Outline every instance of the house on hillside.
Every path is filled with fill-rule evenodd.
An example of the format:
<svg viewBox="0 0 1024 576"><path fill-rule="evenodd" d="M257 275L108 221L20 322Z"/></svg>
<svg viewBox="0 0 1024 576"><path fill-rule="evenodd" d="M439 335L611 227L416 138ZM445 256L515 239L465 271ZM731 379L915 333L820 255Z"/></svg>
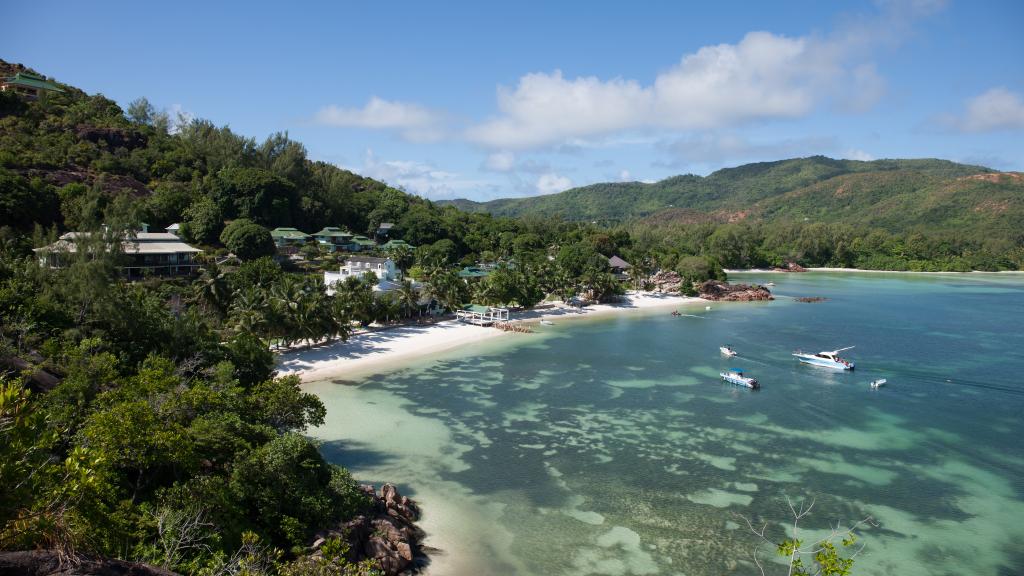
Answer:
<svg viewBox="0 0 1024 576"><path fill-rule="evenodd" d="M402 240L398 239L392 239L381 245L381 249L386 250L390 250L401 247L406 247L410 249L415 249L415 247L409 244Z"/></svg>
<svg viewBox="0 0 1024 576"><path fill-rule="evenodd" d="M375 238L378 242L383 243L390 239L391 233L394 227L394 224L389 222L382 222L378 227L375 233Z"/></svg>
<svg viewBox="0 0 1024 576"><path fill-rule="evenodd" d="M347 230L335 227L326 227L312 235L313 237L321 246L327 247L329 252L333 252L339 250L350 250L354 235Z"/></svg>
<svg viewBox="0 0 1024 576"><path fill-rule="evenodd" d="M372 250L377 247L377 243L373 240L365 236L359 235L355 235L352 239L349 245L349 249L355 252Z"/></svg>
<svg viewBox="0 0 1024 576"><path fill-rule="evenodd" d="M311 240L311 236L295 228L287 227L279 227L271 230L271 235L276 246L281 247L286 247L291 246L300 247Z"/></svg>
<svg viewBox="0 0 1024 576"><path fill-rule="evenodd" d="M130 279L140 278L146 275L162 275L166 276L190 274L198 270L199 264L195 260L195 256L203 251L185 243L172 233L152 233L145 231L136 234L134 238L127 238L120 244L124 257L122 272ZM74 255L90 238L90 233L69 232L62 235L57 242L34 250L41 265L53 268L62 268L70 265Z"/></svg>
<svg viewBox="0 0 1024 576"><path fill-rule="evenodd" d="M22 71L16 73L14 76L5 78L0 84L0 91L8 92L12 92L27 100L34 100L38 99L47 93L62 93L65 91L54 83L47 80L41 76L27 72Z"/></svg>

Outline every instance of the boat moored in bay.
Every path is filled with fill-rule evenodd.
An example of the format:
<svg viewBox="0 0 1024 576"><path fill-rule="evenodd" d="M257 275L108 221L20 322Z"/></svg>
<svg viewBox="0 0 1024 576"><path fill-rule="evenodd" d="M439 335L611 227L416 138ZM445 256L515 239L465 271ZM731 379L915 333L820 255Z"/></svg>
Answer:
<svg viewBox="0 0 1024 576"><path fill-rule="evenodd" d="M720 346L720 350L721 354L730 357L736 356L737 352L727 345L723 345L725 346Z"/></svg>
<svg viewBox="0 0 1024 576"><path fill-rule="evenodd" d="M745 376L743 370L738 368L731 368L727 371L720 373L720 377L725 381L733 384L747 387L753 389L759 389L759 382L754 378Z"/></svg>
<svg viewBox="0 0 1024 576"><path fill-rule="evenodd" d="M854 362L844 359L839 356L839 352L854 348L852 346L832 351L823 351L816 354L806 353L799 350L792 354L795 357L801 362L812 365L836 369L847 370L853 370L855 366Z"/></svg>

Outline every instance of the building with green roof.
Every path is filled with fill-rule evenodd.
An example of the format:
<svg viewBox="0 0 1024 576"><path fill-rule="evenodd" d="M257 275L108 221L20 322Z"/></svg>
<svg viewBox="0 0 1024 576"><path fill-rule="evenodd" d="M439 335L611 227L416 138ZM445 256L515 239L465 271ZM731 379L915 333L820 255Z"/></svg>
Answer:
<svg viewBox="0 0 1024 576"><path fill-rule="evenodd" d="M402 240L398 239L392 239L380 246L384 250L389 250L401 247L406 247L410 249L416 248Z"/></svg>
<svg viewBox="0 0 1024 576"><path fill-rule="evenodd" d="M0 85L0 91L13 92L26 99L34 100L39 98L44 94L48 92L61 93L65 92L58 85L45 79L44 77L34 74L26 72L18 72L14 76L5 78Z"/></svg>
<svg viewBox="0 0 1024 576"><path fill-rule="evenodd" d="M349 249L354 235L349 231L341 228L333 227L326 227L321 230L313 234L313 238L320 244L327 247L332 252L341 249Z"/></svg>
<svg viewBox="0 0 1024 576"><path fill-rule="evenodd" d="M279 227L274 229L270 232L276 246L281 247L300 246L310 241L313 237L295 228L285 227Z"/></svg>
<svg viewBox="0 0 1024 576"><path fill-rule="evenodd" d="M352 251L362 251L371 250L377 247L377 245L375 241L365 236L357 235L352 238L350 246Z"/></svg>

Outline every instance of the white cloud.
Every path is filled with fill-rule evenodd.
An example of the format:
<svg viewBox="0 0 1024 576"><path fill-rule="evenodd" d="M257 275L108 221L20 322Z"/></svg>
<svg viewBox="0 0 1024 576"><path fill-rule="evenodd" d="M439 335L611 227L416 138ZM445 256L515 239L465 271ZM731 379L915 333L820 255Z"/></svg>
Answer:
<svg viewBox="0 0 1024 576"><path fill-rule="evenodd" d="M631 181L632 177L630 171L624 169L619 173L618 178L621 181L626 182Z"/></svg>
<svg viewBox="0 0 1024 576"><path fill-rule="evenodd" d="M468 129L467 138L484 146L506 149L523 149L561 144L628 130L662 129L705 130L733 126L756 120L805 116L825 98L842 95L841 87L854 87L865 96L847 107L862 109L876 101L883 89L881 79L871 65L846 66L847 55L837 42L806 37L792 38L764 32L750 32L738 43L708 46L684 57L677 65L658 75L652 84L646 87L635 81L618 78L604 81L595 77L565 78L561 71L523 75L515 89L498 87L498 117Z"/></svg>
<svg viewBox="0 0 1024 576"><path fill-rule="evenodd" d="M559 70L524 74L514 87L499 86L497 92L498 115L465 130L466 139L489 148L512 150L573 145L619 133L661 131L717 130L763 120L803 117L825 102L850 112L863 112L878 102L887 87L869 57L880 46L895 46L910 34L910 26L916 19L939 10L945 2L938 0L888 0L879 2L880 12L870 17L848 19L831 34L791 37L763 31L748 32L738 43L706 46L683 56L677 64L659 73L650 85L625 78L567 77Z"/></svg>
<svg viewBox="0 0 1024 576"><path fill-rule="evenodd" d="M611 132L636 125L638 111L648 107L650 98L649 90L632 81L617 79L605 82L593 77L566 80L557 69L552 74L536 73L523 76L514 91L501 86L498 90L498 107L503 117L469 128L467 135L469 139L491 147L506 148L524 148L564 142L574 137L582 137Z"/></svg>
<svg viewBox="0 0 1024 576"><path fill-rule="evenodd" d="M516 164L516 158L514 154L510 152L496 152L488 156L483 165L484 170L496 172L508 172L513 170Z"/></svg>
<svg viewBox="0 0 1024 576"><path fill-rule="evenodd" d="M331 105L323 108L315 115L316 123L332 126L398 130L406 139L421 141L436 140L442 136L441 130L443 115L417 104L385 100L374 96L361 108L348 108Z"/></svg>
<svg viewBox="0 0 1024 576"><path fill-rule="evenodd" d="M546 173L539 176L536 183L536 189L539 194L551 194L564 191L572 186L572 181L567 177L554 173Z"/></svg>
<svg viewBox="0 0 1024 576"><path fill-rule="evenodd" d="M492 183L482 180L465 178L459 174L440 169L429 163L418 161L396 160L379 160L372 150L367 150L363 167L354 170L359 173L421 196L432 199L447 199L465 197L470 193L493 191L497 188Z"/></svg>
<svg viewBox="0 0 1024 576"><path fill-rule="evenodd" d="M851 148L842 153L844 158L852 160L865 161L871 161L875 159L873 155L865 151L858 149L853 149Z"/></svg>
<svg viewBox="0 0 1024 576"><path fill-rule="evenodd" d="M695 137L662 142L658 147L669 155L669 160L656 162L654 166L673 168L688 168L698 165L712 168L742 162L772 160L832 153L838 148L836 141L829 137L811 137L788 139L771 142L760 142L752 141L734 133L704 133Z"/></svg>
<svg viewBox="0 0 1024 576"><path fill-rule="evenodd" d="M961 118L948 119L954 127L966 132L984 132L1000 130L1024 130L1024 100L1020 95L1002 87L996 87L968 100L965 113Z"/></svg>

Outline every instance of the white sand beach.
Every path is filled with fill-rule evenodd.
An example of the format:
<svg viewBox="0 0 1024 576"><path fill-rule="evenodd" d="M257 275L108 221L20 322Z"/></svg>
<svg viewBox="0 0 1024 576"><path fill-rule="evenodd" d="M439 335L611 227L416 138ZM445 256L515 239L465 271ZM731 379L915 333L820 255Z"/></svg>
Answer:
<svg viewBox="0 0 1024 576"><path fill-rule="evenodd" d="M499 337L516 337L515 333L448 320L434 324L408 325L382 329L356 335L347 341L313 346L309 348L289 351L279 357L277 368L281 375L298 374L304 383L339 378L355 378L388 371L421 357L427 357ZM711 304L703 299L664 294L628 292L622 303L593 305L580 309L560 303L540 305L534 309L513 313L510 320L527 324L538 322L542 319L558 322L582 318L591 318L661 307L666 308Z"/></svg>

